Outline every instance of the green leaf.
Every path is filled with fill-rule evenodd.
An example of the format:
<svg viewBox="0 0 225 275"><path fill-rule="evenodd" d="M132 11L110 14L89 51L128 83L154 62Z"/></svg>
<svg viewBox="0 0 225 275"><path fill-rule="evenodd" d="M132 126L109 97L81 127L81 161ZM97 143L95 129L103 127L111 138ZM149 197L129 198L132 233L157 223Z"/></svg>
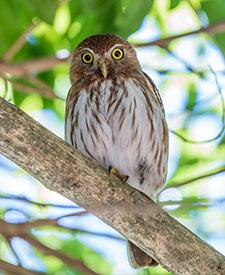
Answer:
<svg viewBox="0 0 225 275"><path fill-rule="evenodd" d="M208 0L206 1L201 1L201 4L202 8L207 15L208 18L210 22L213 22L220 21L224 19L225 19L225 1L223 0Z"/></svg>
<svg viewBox="0 0 225 275"><path fill-rule="evenodd" d="M118 16L116 22L117 27L119 31L118 30L118 34L119 34L125 38L132 33L133 33L138 30L142 22L144 17L148 14L153 4L153 0L142 0L138 1L134 0L129 0L131 1L125 0L127 1L122 1L123 7L123 13L119 15Z"/></svg>
<svg viewBox="0 0 225 275"><path fill-rule="evenodd" d="M201 2L201 6L203 10L206 14L208 18L210 23L215 23L221 21L225 19L225 1L223 0L209 0L207 1L203 1ZM214 34L213 36L217 42L218 44L223 50L225 53L225 31L222 33Z"/></svg>
<svg viewBox="0 0 225 275"><path fill-rule="evenodd" d="M58 1L56 0L44 0L46 1L35 0L29 1L31 0L19 0L19 6L24 10L29 11L32 17L37 16L42 20L46 22L47 23L52 24L55 14L56 10L58 7Z"/></svg>
<svg viewBox="0 0 225 275"><path fill-rule="evenodd" d="M186 109L192 111L196 103L197 94L196 87L195 83L189 83L188 88L188 101L186 107Z"/></svg>
<svg viewBox="0 0 225 275"><path fill-rule="evenodd" d="M16 1L10 0L1 0L0 17L0 37L5 39L1 39L0 48L0 58L8 49L32 23L33 17L38 17L46 22L50 24L53 22L54 17L58 4L58 0L47 0L43 1L37 0L29 1L31 0L20 0Z"/></svg>
<svg viewBox="0 0 225 275"><path fill-rule="evenodd" d="M100 255L96 252L87 246L78 241L78 240L74 238L67 241L66 240L63 244L62 251L66 254L79 259L83 261L85 265L86 265L92 269L99 274L103 274L105 275L110 274L111 268L110 264Z"/></svg>
<svg viewBox="0 0 225 275"><path fill-rule="evenodd" d="M173 9L177 7L180 1L181 0L170 0L170 9Z"/></svg>

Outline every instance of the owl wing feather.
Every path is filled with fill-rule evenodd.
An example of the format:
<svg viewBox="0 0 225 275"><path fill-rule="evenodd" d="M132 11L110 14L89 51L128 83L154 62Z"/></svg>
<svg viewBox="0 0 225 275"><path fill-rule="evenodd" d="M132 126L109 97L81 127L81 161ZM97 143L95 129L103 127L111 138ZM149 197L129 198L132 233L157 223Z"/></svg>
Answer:
<svg viewBox="0 0 225 275"><path fill-rule="evenodd" d="M154 94L157 101L164 113L164 108L162 100L158 90L152 79L150 78L148 74L143 71L142 72L146 78L148 83L150 86L151 90Z"/></svg>
<svg viewBox="0 0 225 275"><path fill-rule="evenodd" d="M79 97L79 93L75 87L74 88L73 84L68 93L66 101L67 102L66 106L65 121L65 139L66 141L77 149L76 143L75 145L74 143L74 138L75 128L73 125L73 123L71 123L74 116L75 108L76 105ZM75 116L75 120L74 123L76 127L78 123L79 112L77 112Z"/></svg>

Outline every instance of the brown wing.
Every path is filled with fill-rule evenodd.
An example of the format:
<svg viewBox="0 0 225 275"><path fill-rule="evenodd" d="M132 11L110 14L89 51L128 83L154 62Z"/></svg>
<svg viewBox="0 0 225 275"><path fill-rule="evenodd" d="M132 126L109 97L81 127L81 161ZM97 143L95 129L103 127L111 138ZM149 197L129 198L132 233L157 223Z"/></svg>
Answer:
<svg viewBox="0 0 225 275"><path fill-rule="evenodd" d="M168 158L168 128L167 123L165 117L165 113L163 103L161 97L157 88L152 79L144 72L142 72L146 78L147 81L149 85L152 92L154 93L155 97L156 100L163 113L164 119L162 121L163 133L162 137L163 136L162 144L164 144L167 156ZM167 172L165 175L165 179L166 181L166 176Z"/></svg>
<svg viewBox="0 0 225 275"><path fill-rule="evenodd" d="M152 79L148 76L148 74L142 71L142 72L146 78L154 94L156 99L163 111L164 113L164 108L162 100L158 90Z"/></svg>
<svg viewBox="0 0 225 275"><path fill-rule="evenodd" d="M69 91L67 97L66 101L66 105L65 124L65 137L66 141L76 148L76 146L77 145L73 144L73 138L76 126L77 126L78 120L79 112L76 113L76 117L74 123L74 125L72 125L72 123L74 115L75 107L79 96L79 92L77 92L74 86L72 86ZM70 133L67 128L69 122L71 124L71 128Z"/></svg>

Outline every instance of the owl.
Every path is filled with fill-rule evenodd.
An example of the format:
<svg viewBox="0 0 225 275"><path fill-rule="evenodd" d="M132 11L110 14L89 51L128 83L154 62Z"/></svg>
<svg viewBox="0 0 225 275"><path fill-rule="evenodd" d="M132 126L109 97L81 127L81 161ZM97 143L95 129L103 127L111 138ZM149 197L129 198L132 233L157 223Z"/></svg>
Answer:
<svg viewBox="0 0 225 275"><path fill-rule="evenodd" d="M142 71L135 52L130 43L115 34L99 34L85 38L75 49L72 56L70 75L72 85L67 97L66 104L65 138L68 143L87 156L123 180L123 184L127 184L141 191L154 200L157 193L161 190L165 183L167 174L168 150L168 130L163 105L157 89L152 80L146 73ZM127 241L130 264L135 268L158 265L156 261L147 255L131 242Z"/></svg>

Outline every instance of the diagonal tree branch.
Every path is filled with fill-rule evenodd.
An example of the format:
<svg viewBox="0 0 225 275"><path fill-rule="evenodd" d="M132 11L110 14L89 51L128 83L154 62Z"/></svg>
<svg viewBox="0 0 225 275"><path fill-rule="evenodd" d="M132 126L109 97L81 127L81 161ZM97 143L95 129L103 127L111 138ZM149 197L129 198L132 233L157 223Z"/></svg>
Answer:
<svg viewBox="0 0 225 275"><path fill-rule="evenodd" d="M29 234L29 230L33 227L35 226L39 226L39 223L35 224L35 222L32 223L27 222L25 223L18 223L16 224L8 223L2 220L0 220L0 232L5 238L10 239L15 236L22 238L30 243L30 245L34 246L45 254L48 255L53 255L72 268L81 272L82 272L87 275L97 275L97 273L96 273L90 269L81 261L63 253L57 250L52 249L46 246L40 242L33 236ZM20 271L16 265L17 271L15 274L26 274ZM36 222L41 221L45 221L43 220L37 220ZM0 271L1 269L1 264L0 266ZM44 222L43 224L40 225L44 225Z"/></svg>
<svg viewBox="0 0 225 275"><path fill-rule="evenodd" d="M210 172L191 179L189 179L185 181L177 183L172 183L167 186L166 187L164 190L166 189L175 187L175 188L183 186L188 184L205 178L225 172L225 166L223 166L218 169L218 168L215 170Z"/></svg>
<svg viewBox="0 0 225 275"><path fill-rule="evenodd" d="M172 41L176 39L192 35L197 34L204 32L209 33L214 33L225 32L225 21L221 21L214 24L210 25L206 27L203 27L197 30L189 32L176 35L164 38L149 42L144 43L140 43L134 44L134 47L138 48L141 47L154 46L165 47Z"/></svg>
<svg viewBox="0 0 225 275"><path fill-rule="evenodd" d="M25 31L14 43L8 50L3 57L3 60L6 61L10 61L16 54L24 45L27 42L26 35L34 29L38 24L36 23L32 23Z"/></svg>
<svg viewBox="0 0 225 275"><path fill-rule="evenodd" d="M4 272L9 275L16 275L20 274L27 275L44 275L44 273L34 271L26 269L20 266L13 265L0 259L0 272Z"/></svg>
<svg viewBox="0 0 225 275"><path fill-rule="evenodd" d="M175 274L202 274L203 269L205 274L216 275L225 273L225 257L186 228L169 215L145 195L131 187L123 184L115 177L109 177L106 171L97 164L84 156L31 118L17 107L0 98L0 152L40 181L44 186L61 194L85 208L111 226L156 260L165 268L169 271Z"/></svg>
<svg viewBox="0 0 225 275"><path fill-rule="evenodd" d="M91 270L82 262L69 256L64 254L60 252L47 247L32 236L28 234L23 238L25 239L33 246L34 246L47 255L53 255L57 257L63 262L69 266L76 270L80 270L83 274L90 275L98 275L98 274Z"/></svg>

